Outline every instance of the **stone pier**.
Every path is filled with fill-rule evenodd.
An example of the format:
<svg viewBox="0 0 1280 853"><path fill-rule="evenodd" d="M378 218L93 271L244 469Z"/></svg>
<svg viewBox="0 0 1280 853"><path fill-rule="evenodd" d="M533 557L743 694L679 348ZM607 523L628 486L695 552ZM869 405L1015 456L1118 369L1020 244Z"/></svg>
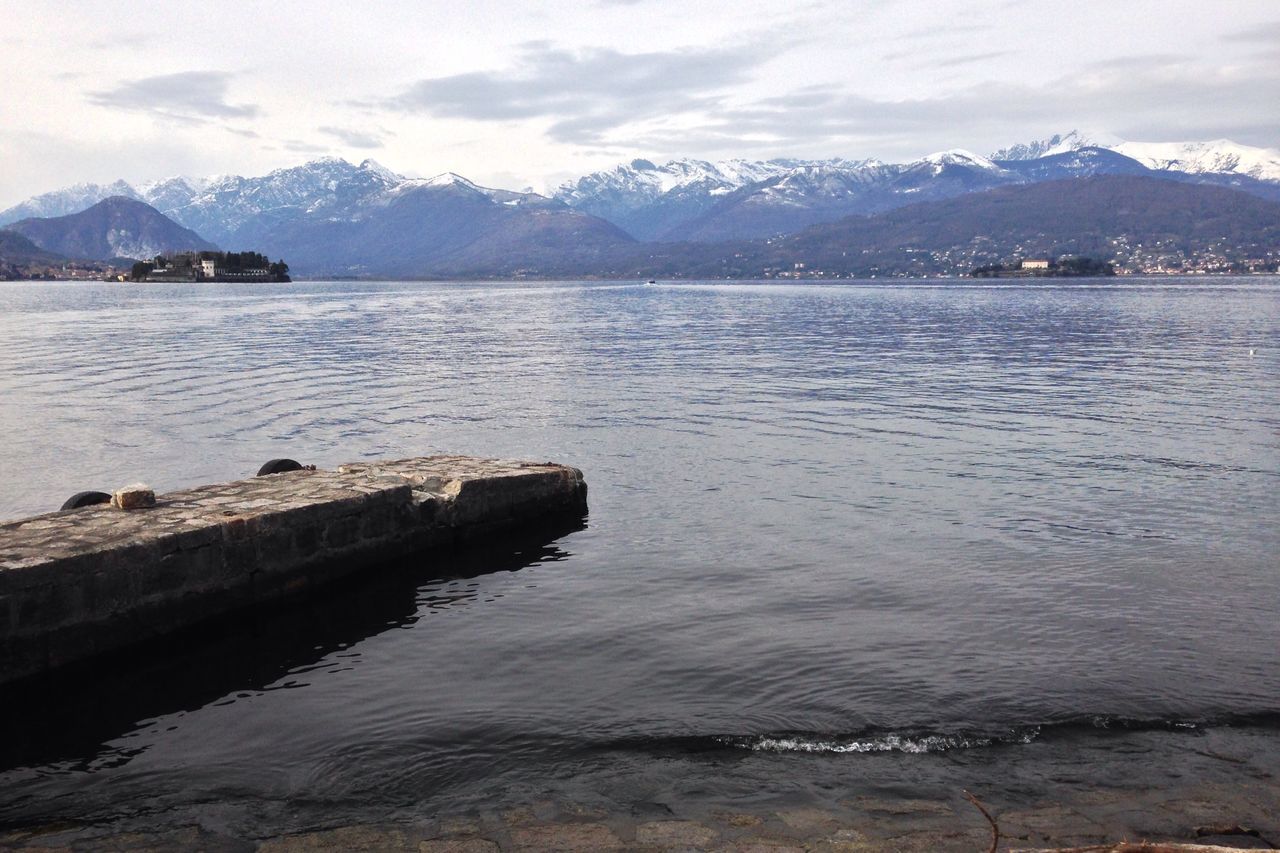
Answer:
<svg viewBox="0 0 1280 853"><path fill-rule="evenodd" d="M452 456L436 456L343 465L332 471L302 470L162 494L153 507L130 510L98 505L0 524L0 684L46 671L357 572L375 570L393 560L548 520L586 513L586 485L580 470L562 465Z"/></svg>

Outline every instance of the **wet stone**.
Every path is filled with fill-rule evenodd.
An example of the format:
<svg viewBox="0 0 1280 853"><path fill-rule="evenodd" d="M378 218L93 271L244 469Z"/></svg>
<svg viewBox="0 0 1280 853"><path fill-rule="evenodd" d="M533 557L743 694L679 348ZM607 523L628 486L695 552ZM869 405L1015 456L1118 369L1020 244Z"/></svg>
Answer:
<svg viewBox="0 0 1280 853"><path fill-rule="evenodd" d="M432 839L420 842L417 849L421 853L497 853L501 849L498 844L488 839L477 837L462 837L458 838Z"/></svg>
<svg viewBox="0 0 1280 853"><path fill-rule="evenodd" d="M801 833L812 834L835 830L839 825L838 819L831 813L816 809L792 809L776 813L782 822L791 829Z"/></svg>
<svg viewBox="0 0 1280 853"><path fill-rule="evenodd" d="M403 830L369 826L349 826L330 830L292 835L262 842L257 848L260 853L305 853L309 851L415 851L419 849L419 842L411 839Z"/></svg>
<svg viewBox="0 0 1280 853"><path fill-rule="evenodd" d="M722 813L714 816L717 820L735 828L755 827L759 827L763 825L763 820L759 817L755 815L742 813Z"/></svg>
<svg viewBox="0 0 1280 853"><path fill-rule="evenodd" d="M511 835L512 841L516 850L555 850L567 853L589 853L589 851L623 849L623 843L608 827L598 824L546 824L513 828Z"/></svg>
<svg viewBox="0 0 1280 853"><path fill-rule="evenodd" d="M698 823L691 821L655 821L642 824L636 827L635 838L636 843L643 846L655 846L665 849L705 849L717 839L718 833Z"/></svg>
<svg viewBox="0 0 1280 853"><path fill-rule="evenodd" d="M807 850L805 846L796 842L765 838L745 838L727 843L715 849L719 851L725 851L725 853L803 853Z"/></svg>

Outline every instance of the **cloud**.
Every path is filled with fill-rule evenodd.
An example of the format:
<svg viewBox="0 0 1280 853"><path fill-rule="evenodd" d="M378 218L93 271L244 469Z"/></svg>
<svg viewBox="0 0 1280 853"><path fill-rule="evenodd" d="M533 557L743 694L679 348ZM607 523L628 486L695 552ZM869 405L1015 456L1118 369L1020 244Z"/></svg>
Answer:
<svg viewBox="0 0 1280 853"><path fill-rule="evenodd" d="M384 145L381 136L366 130L355 130L332 126L323 126L316 129L321 133L331 136L351 147L369 149L380 148Z"/></svg>
<svg viewBox="0 0 1280 853"><path fill-rule="evenodd" d="M1280 132L1280 117L1275 113L1271 94L1280 88L1280 67L1263 61L1224 68L1197 66L1170 58L1168 62L1150 61L1141 65L1103 61L1042 85L1005 81L986 82L952 92L918 99L883 100L829 87L805 87L783 97L761 98L745 104L707 110L696 126L673 129L658 127L638 128L631 138L636 148L662 155L695 154L711 157L744 152L799 152L813 156L863 156L869 147L880 156L891 156L959 145L1001 147L1039 132L1063 132L1077 126L1107 128L1126 138L1141 140L1193 139L1228 136L1249 144L1272 145Z"/></svg>
<svg viewBox="0 0 1280 853"><path fill-rule="evenodd" d="M692 49L630 54L608 49L569 51L543 41L523 44L513 70L470 72L418 81L383 106L406 112L423 112L437 117L492 121L507 121L540 118L551 120L548 135L557 141L588 145L603 140L610 131L635 121L714 108L720 101L719 91L748 80L749 72L770 57L755 44L726 48Z"/></svg>
<svg viewBox="0 0 1280 853"><path fill-rule="evenodd" d="M88 102L100 106L148 113L159 118L187 123L199 123L212 119L252 118L259 113L259 108L252 104L232 104L227 102L227 87L232 75L226 72L206 71L188 71L137 79L124 82L112 89L87 93Z"/></svg>
<svg viewBox="0 0 1280 853"><path fill-rule="evenodd" d="M287 140L282 143L281 147L286 151L308 154L328 152L329 148L300 140Z"/></svg>
<svg viewBox="0 0 1280 853"><path fill-rule="evenodd" d="M1238 42L1258 42L1268 45L1273 45L1280 41L1280 20L1251 27L1247 29L1235 31L1224 36L1224 40Z"/></svg>
<svg viewBox="0 0 1280 853"><path fill-rule="evenodd" d="M940 67L956 67L974 64L1005 56L1012 55L1015 51L992 51L958 56L947 59L937 60L927 64Z"/></svg>
<svg viewBox="0 0 1280 853"><path fill-rule="evenodd" d="M972 33L984 31L990 29L987 25L975 22L965 23L957 23L952 20L945 23L931 25L919 28L894 36L894 41L915 41L927 39L942 38L953 41L955 35L962 33Z"/></svg>

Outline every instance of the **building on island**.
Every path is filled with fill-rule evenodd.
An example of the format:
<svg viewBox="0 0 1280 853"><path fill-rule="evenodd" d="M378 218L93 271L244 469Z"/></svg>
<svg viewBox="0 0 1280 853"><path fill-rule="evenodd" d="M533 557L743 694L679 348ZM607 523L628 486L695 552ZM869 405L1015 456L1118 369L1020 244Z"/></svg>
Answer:
<svg viewBox="0 0 1280 853"><path fill-rule="evenodd" d="M1021 262L1021 269L1028 270L1032 270L1041 269L1046 270L1050 268L1051 264L1050 260L1046 259L1026 259Z"/></svg>
<svg viewBox="0 0 1280 853"><path fill-rule="evenodd" d="M130 276L132 281L239 282L289 282L288 265L282 260L272 262L264 255L252 251L235 253L227 252L203 251L199 252L182 252L135 263Z"/></svg>

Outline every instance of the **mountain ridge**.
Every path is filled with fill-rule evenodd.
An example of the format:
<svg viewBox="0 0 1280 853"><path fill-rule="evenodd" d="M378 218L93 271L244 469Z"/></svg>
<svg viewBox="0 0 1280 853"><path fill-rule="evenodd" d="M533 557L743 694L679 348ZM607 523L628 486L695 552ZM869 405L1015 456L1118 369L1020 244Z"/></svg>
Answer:
<svg viewBox="0 0 1280 853"><path fill-rule="evenodd" d="M716 247L682 244L659 248L642 243L629 271L639 277L767 278L772 277L869 277L896 275L964 275L976 267L1034 257L1091 256L1136 272L1142 265L1172 268L1188 258L1220 265L1224 271L1233 265L1255 260L1274 271L1280 261L1280 204L1224 187L1169 181L1142 175L1097 175L1090 177L1000 187L987 192L918 203L871 216L856 216L817 225L783 238L727 243Z"/></svg>
<svg viewBox="0 0 1280 853"><path fill-rule="evenodd" d="M1119 174L1146 170L1171 180L1200 181L1233 186L1266 198L1280 198L1280 151L1239 145L1226 139L1202 143L1133 143L1105 134L1075 131L995 151L990 157L955 148L897 164L871 159L672 160L662 165L640 158L568 181L541 197L607 220L639 240L718 240L792 232L810 224L997 185L1092 174L1102 168ZM180 224L219 244L257 244L284 220L325 215L336 219L357 220L388 196L452 174L425 179L405 177L369 158L355 165L338 157L324 157L255 177L225 175L202 178L170 177L132 186L123 181L107 184L81 184L33 197L0 213L0 225L26 217L67 215L113 194L147 202ZM1070 165L1064 156L1103 150L1132 161ZM1052 170L1043 162L1058 157Z"/></svg>
<svg viewBox="0 0 1280 853"><path fill-rule="evenodd" d="M450 171L431 178L408 178L368 158L357 165L331 156L257 176L168 177L138 186L84 184L29 199L26 208L52 210L83 203L96 193L119 190L121 199L145 195L160 212L215 243L287 256L299 275L408 275L522 268L496 253L528 259L536 272L576 258L611 258L630 242L716 244L793 234L815 225L1014 186L1102 175L1146 177L1175 183L1218 185L1280 203L1280 182L1252 177L1277 152L1228 143L1136 145L1098 134L1075 131L999 150L989 157L955 147L900 164L871 159L673 160L661 165L641 158L564 183L550 195L484 187ZM1116 150L1127 146L1148 159L1146 163ZM0 222L25 208L21 204L0 215Z"/></svg>

